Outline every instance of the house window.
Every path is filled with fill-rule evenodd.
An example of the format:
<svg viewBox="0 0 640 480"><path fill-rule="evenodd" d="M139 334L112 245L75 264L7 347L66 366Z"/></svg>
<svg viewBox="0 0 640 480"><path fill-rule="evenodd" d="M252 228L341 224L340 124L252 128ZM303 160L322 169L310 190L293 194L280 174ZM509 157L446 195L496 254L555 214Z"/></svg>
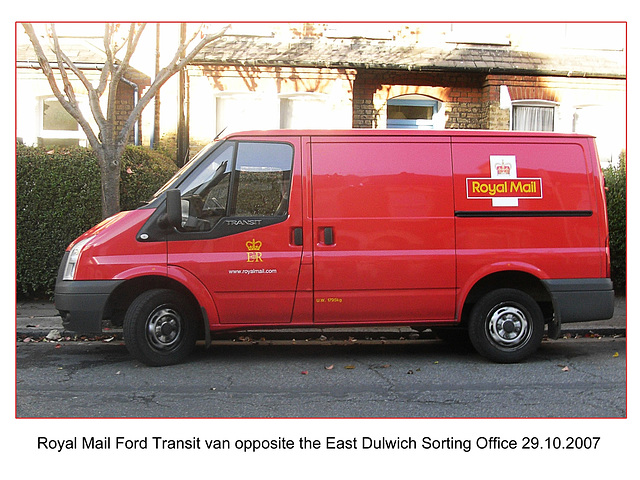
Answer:
<svg viewBox="0 0 640 480"><path fill-rule="evenodd" d="M295 128L331 128L333 116L330 107L327 102L326 95L311 93L298 94L283 96L280 99L280 128L284 129Z"/></svg>
<svg viewBox="0 0 640 480"><path fill-rule="evenodd" d="M225 135L237 131L248 130L273 129L277 128L277 105L270 96L253 93L224 93L216 96L216 129L218 132L224 129Z"/></svg>
<svg viewBox="0 0 640 480"><path fill-rule="evenodd" d="M38 137L38 145L43 147L62 146L78 146L82 135L77 121L69 114L55 97L41 98L39 111L40 115L40 133Z"/></svg>
<svg viewBox="0 0 640 480"><path fill-rule="evenodd" d="M387 103L387 128L422 129L434 129L434 118L438 110L438 102L418 95L408 95L402 97L390 99Z"/></svg>
<svg viewBox="0 0 640 480"><path fill-rule="evenodd" d="M584 105L575 107L573 118L573 132L595 136L600 160L603 165L617 164L620 153L625 147L625 134L626 130L625 119L626 117L624 109L615 105Z"/></svg>
<svg viewBox="0 0 640 480"><path fill-rule="evenodd" d="M512 130L523 131L554 131L554 122L557 103L544 101L525 101L527 102L514 101L512 107Z"/></svg>

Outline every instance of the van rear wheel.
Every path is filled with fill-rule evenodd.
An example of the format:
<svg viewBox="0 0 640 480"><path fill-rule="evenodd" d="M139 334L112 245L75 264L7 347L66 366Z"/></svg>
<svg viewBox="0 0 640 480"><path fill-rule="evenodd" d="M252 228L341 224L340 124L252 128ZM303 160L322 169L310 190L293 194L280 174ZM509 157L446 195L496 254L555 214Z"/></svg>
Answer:
<svg viewBox="0 0 640 480"><path fill-rule="evenodd" d="M184 296L177 292L169 289L155 289L144 292L134 300L124 316L123 331L126 347L135 358L150 366L163 366L178 363L185 359L194 349L196 340L195 311L191 304Z"/></svg>
<svg viewBox="0 0 640 480"><path fill-rule="evenodd" d="M480 354L489 359L501 363L514 363L522 360L537 350L541 343L544 331L544 320L542 312L539 306L531 296L519 290L506 288L493 291L487 294L478 301L472 311L468 326L470 339L474 347Z"/></svg>

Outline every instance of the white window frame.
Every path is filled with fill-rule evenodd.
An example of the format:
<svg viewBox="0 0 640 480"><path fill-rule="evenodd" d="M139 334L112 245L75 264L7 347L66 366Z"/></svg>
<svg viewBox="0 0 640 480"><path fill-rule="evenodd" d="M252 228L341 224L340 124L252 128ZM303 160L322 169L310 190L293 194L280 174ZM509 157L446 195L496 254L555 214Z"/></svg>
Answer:
<svg viewBox="0 0 640 480"><path fill-rule="evenodd" d="M47 140L77 140L81 146L86 142L86 138L80 124L77 125L77 130L57 130L45 129L44 124L44 108L46 102L53 100L59 104L58 99L52 95L49 95L38 98L38 124L37 137Z"/></svg>
<svg viewBox="0 0 640 480"><path fill-rule="evenodd" d="M549 108L553 109L553 123L551 131L556 131L558 124L558 111L559 103L546 100L527 99L525 100L515 100L511 101L510 124L510 129L515 131L515 111L518 107ZM532 131L531 129L526 131Z"/></svg>
<svg viewBox="0 0 640 480"><path fill-rule="evenodd" d="M279 126L281 129L294 128L328 128L332 126L321 120L307 122L303 125L297 124L289 124L291 119L287 118L283 103L289 101L293 102L294 106L298 102L314 102L311 104L318 107L324 111L323 119L328 117L331 106L329 97L327 94L311 92L301 92L295 93L282 94L278 96L279 100Z"/></svg>
<svg viewBox="0 0 640 480"><path fill-rule="evenodd" d="M431 119L417 120L405 120L389 119L387 116L386 125L386 129L434 129L436 120L438 117L438 113L442 107L442 102L426 95L414 94L408 94L390 98L387 102L387 107L391 104L413 106L429 106L433 107L433 114Z"/></svg>
<svg viewBox="0 0 640 480"><path fill-rule="evenodd" d="M224 130L225 135L231 133L238 131L251 130L265 130L278 129L277 125L278 111L274 96L257 92L222 92L215 95L216 103L215 109L216 129L218 131ZM246 117L242 117L239 115L228 115L225 104L228 101L232 102L236 101L244 110ZM255 106L259 108L256 116L247 111L247 107L252 107ZM243 120L247 117L247 121Z"/></svg>

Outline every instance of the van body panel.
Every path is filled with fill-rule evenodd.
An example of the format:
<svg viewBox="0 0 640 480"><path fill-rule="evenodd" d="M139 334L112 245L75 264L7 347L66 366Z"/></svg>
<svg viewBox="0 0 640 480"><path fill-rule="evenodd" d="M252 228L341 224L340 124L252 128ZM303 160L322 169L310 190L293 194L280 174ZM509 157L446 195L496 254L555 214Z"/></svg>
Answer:
<svg viewBox="0 0 640 480"><path fill-rule="evenodd" d="M177 282L193 295L198 304L206 313L208 322L213 329L215 325L220 324L220 319L216 305L209 291L203 283L195 276L187 270L178 266L170 265L167 270L167 277Z"/></svg>
<svg viewBox="0 0 640 480"><path fill-rule="evenodd" d="M400 136L374 140L344 137L328 137L312 140L314 250L314 318L316 322L376 322L391 319L404 321L432 319L449 320L454 316L455 294L455 241L451 184L451 160L449 138L433 137L426 141L407 141ZM330 240L324 237L327 230L332 231Z"/></svg>
<svg viewBox="0 0 640 480"><path fill-rule="evenodd" d="M142 243L136 242L135 237L137 232L152 214L154 210L144 209L139 209L134 211L122 212L106 220L83 235L78 240L92 236L95 236L83 250L78 262L76 280L100 280L125 279L147 274L156 275L166 275L167 263L166 242ZM67 249L68 250L77 242L73 242Z"/></svg>
<svg viewBox="0 0 640 480"><path fill-rule="evenodd" d="M542 138L520 142L496 141L456 138L453 142L458 268L458 278L467 279L484 266L502 262L506 258L514 262L525 262L535 266L544 273L542 278L562 278L569 270L575 278L590 278L602 275L603 244L601 240L600 209L592 193L593 164L589 160L587 146L576 139L568 142L564 139Z"/></svg>

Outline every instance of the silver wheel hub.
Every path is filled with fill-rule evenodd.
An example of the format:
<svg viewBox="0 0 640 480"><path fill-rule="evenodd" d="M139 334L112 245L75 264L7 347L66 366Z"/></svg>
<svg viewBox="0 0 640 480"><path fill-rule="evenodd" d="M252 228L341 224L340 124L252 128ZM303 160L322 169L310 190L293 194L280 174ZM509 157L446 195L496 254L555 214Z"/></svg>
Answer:
<svg viewBox="0 0 640 480"><path fill-rule="evenodd" d="M182 320L177 311L167 306L161 306L154 310L148 317L146 327L146 336L149 343L152 347L158 350L169 350L177 346L182 336Z"/></svg>
<svg viewBox="0 0 640 480"><path fill-rule="evenodd" d="M525 314L521 309L513 306L502 306L493 311L490 315L487 326L490 339L499 345L507 347L514 347L524 342L531 335L531 331L529 323Z"/></svg>

